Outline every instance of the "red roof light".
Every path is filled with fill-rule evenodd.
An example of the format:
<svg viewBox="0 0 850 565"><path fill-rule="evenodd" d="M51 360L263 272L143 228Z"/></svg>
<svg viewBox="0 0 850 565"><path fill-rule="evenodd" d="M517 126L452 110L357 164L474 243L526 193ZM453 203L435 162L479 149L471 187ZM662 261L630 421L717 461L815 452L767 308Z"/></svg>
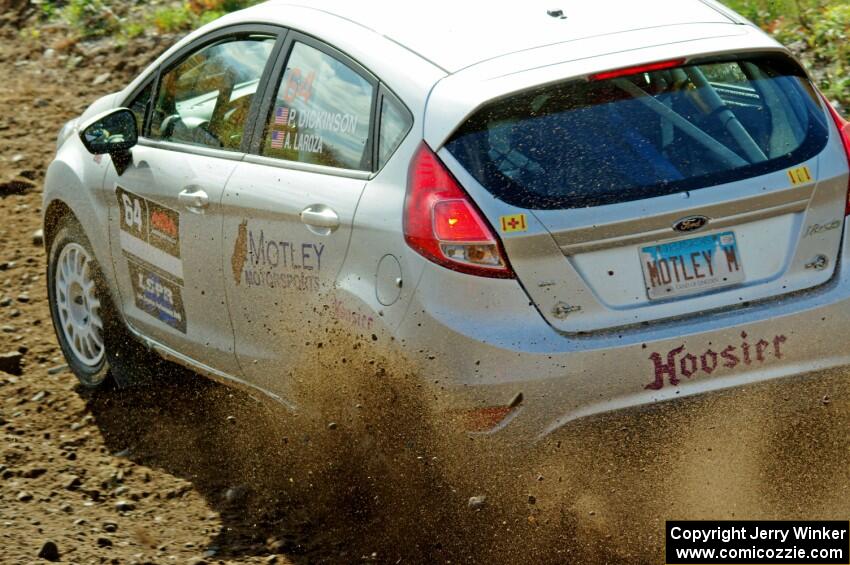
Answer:
<svg viewBox="0 0 850 565"><path fill-rule="evenodd" d="M594 81L601 81L644 73L669 69L682 66L686 61L685 57L677 59L635 66L597 73L589 76L589 80Z"/></svg>

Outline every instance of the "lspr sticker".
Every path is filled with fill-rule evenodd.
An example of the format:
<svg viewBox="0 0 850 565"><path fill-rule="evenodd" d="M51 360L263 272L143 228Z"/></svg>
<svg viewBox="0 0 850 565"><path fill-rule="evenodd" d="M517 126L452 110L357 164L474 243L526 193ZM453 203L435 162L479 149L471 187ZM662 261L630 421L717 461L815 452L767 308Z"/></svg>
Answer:
<svg viewBox="0 0 850 565"><path fill-rule="evenodd" d="M500 220L501 226L501 230L503 233L524 232L528 230L525 214L515 214L517 215L502 216Z"/></svg>
<svg viewBox="0 0 850 565"><path fill-rule="evenodd" d="M158 272L133 261L127 261L132 284L135 303L138 308L151 316L182 333L186 333L187 329L186 318L182 295L182 288L177 282Z"/></svg>

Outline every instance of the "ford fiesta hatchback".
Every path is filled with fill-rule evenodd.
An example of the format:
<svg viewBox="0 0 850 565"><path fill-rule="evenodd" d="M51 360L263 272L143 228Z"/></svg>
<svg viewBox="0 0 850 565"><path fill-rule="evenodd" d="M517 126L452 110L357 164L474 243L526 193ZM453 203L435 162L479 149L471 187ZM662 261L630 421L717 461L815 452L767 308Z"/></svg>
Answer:
<svg viewBox="0 0 850 565"><path fill-rule="evenodd" d="M222 18L181 40L121 92L107 95L62 129L46 182L44 206L50 301L58 339L71 367L85 385L97 386L123 361L145 368L150 350L209 376L259 389L297 410L296 383L323 381L319 367L353 362L343 342L388 356L443 393L445 411L464 415L468 431L534 438L583 416L850 362L846 338L850 307L850 253L846 225L850 130L786 49L716 1L678 0L572 2L548 11L537 2L433 2L423 11L400 2L323 2L269 2Z"/></svg>

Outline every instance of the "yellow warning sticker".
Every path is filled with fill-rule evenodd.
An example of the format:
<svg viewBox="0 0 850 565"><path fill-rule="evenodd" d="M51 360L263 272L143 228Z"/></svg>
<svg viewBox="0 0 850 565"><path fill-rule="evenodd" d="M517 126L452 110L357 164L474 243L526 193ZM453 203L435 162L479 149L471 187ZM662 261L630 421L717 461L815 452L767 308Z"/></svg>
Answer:
<svg viewBox="0 0 850 565"><path fill-rule="evenodd" d="M807 166L802 166L788 171L788 175L791 182L794 186L801 184L812 181L813 178Z"/></svg>
<svg viewBox="0 0 850 565"><path fill-rule="evenodd" d="M505 233L518 232L523 232L527 231L526 214L515 214L517 215L503 216L501 218L501 231Z"/></svg>

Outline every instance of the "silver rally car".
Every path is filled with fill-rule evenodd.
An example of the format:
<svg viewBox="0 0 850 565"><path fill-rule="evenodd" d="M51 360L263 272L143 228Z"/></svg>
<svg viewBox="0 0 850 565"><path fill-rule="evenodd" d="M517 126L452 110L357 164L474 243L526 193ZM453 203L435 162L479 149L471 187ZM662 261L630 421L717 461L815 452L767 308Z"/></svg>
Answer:
<svg viewBox="0 0 850 565"><path fill-rule="evenodd" d="M45 184L44 212L50 300L56 332L69 365L86 386L99 386L121 362L151 367L150 350L211 377L259 389L296 409L292 383L318 358L344 354L315 337L325 328L341 329L395 356L429 383L437 383L472 431L502 437L540 438L579 417L849 363L850 245L847 232L850 127L822 97L789 52L745 20L713 0L674 0L566 2L560 10L535 2L429 2L427 9L404 2L306 1L272 1L222 18L181 40L122 91L105 97L63 128Z"/></svg>

